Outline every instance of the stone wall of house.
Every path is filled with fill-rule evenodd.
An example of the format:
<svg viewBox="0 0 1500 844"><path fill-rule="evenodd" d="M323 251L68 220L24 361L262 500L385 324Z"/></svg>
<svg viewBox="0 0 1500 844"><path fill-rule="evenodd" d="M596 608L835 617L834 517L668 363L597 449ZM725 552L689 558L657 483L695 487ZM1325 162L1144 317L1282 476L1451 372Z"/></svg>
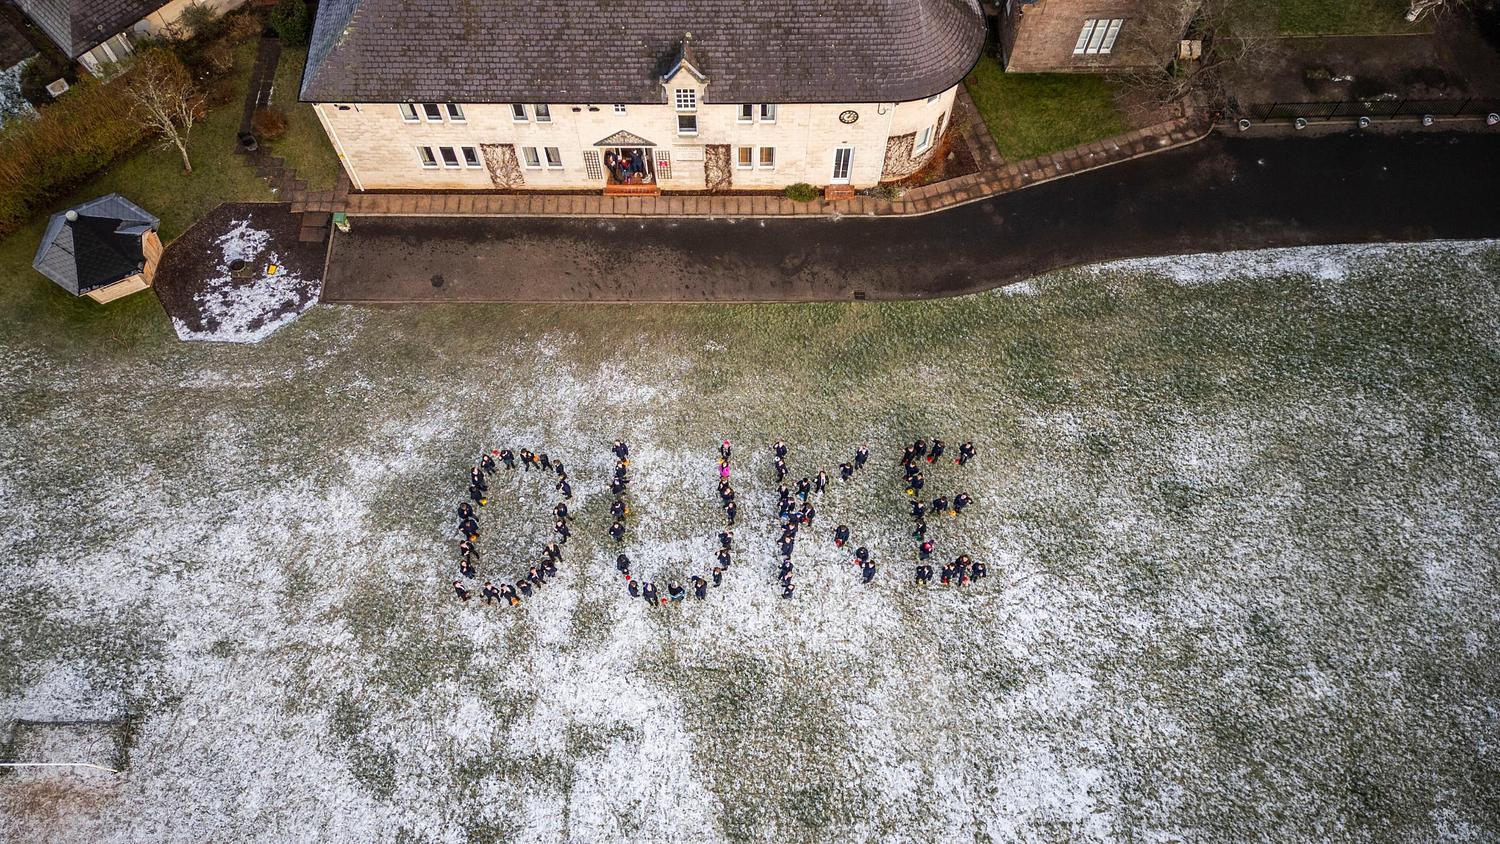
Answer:
<svg viewBox="0 0 1500 844"><path fill-rule="evenodd" d="M1009 14L1005 17L1003 41L1006 53L1006 70L1014 72L1080 72L1112 70L1165 64L1170 58L1197 0L1039 0L1031 4L1012 0ZM1124 20L1111 53L1075 55L1074 50L1086 21L1119 19ZM1160 11L1161 4L1180 5L1180 24L1174 27L1167 21L1175 15Z"/></svg>
<svg viewBox="0 0 1500 844"><path fill-rule="evenodd" d="M738 104L703 104L705 85L681 73L663 92L669 98L678 87L696 91L698 133L680 135L675 104L548 104L550 120L538 121L535 104L526 104L527 120L516 120L509 104L461 104L464 120L428 120L405 121L398 104L316 104L316 111L357 189L494 189L494 179L482 153L477 166L465 166L460 148L513 144L520 162L523 190L602 189L605 178L588 172L586 152L602 153L597 143L623 130L651 142L658 158L664 156L669 166L658 169L663 190L703 190L705 146L729 145L735 189L781 188L799 181L821 186L831 182L835 148L846 145L854 149L849 182L858 188L877 185L884 169L888 139L933 126L950 114L956 87L927 100L899 103L825 104L776 104L774 120L762 120L756 103L750 121L742 120ZM419 147L458 149L459 167L432 167L423 167ZM525 148L536 147L541 167L527 167ZM556 148L562 166L547 167L545 149ZM750 147L751 166L739 165L739 148ZM761 147L775 150L770 166L762 166ZM852 124L839 117L850 110L858 115Z"/></svg>

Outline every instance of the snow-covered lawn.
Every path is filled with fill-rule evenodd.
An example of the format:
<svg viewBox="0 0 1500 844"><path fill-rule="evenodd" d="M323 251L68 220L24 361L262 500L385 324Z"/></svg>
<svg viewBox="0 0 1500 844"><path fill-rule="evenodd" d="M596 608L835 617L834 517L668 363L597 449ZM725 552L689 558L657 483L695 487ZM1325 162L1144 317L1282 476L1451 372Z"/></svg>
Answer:
<svg viewBox="0 0 1500 844"><path fill-rule="evenodd" d="M0 839L8 841L414 841L627 842L1495 840L1500 837L1500 673L1495 670L1500 502L1500 248L1486 243L1174 259L1065 272L974 298L922 303L794 306L317 308L258 346L143 341L128 354L76 355L0 337L0 720L124 720L130 766L113 784L0 776ZM540 447L569 464L576 527L558 580L516 610L455 602L452 511L480 449ZM654 609L626 597L607 536L610 440L634 444L636 512L625 545L641 573L658 581L706 569L720 519L713 470L717 442L732 438L740 509L736 563L707 601ZM937 530L940 547L988 561L991 578L964 590L912 589L909 523L896 464L901 441L930 434L978 443L976 462L931 472L928 494L970 489L975 506ZM798 597L782 601L776 588L770 444L786 438L795 476L838 465L862 441L872 446L870 467L822 497L817 535L798 544ZM516 578L550 536L552 490L525 473L501 475L483 519L481 577ZM826 533L842 520L874 551L881 574L865 587ZM24 745L89 755L88 742ZM73 329L102 346L108 324Z"/></svg>

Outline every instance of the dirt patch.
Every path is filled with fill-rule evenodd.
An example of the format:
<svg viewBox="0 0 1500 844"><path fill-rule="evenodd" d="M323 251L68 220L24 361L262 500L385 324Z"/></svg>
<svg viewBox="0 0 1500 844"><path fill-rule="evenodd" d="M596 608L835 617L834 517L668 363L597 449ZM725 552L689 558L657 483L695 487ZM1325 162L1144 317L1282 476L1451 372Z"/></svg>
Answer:
<svg viewBox="0 0 1500 844"><path fill-rule="evenodd" d="M219 206L169 245L163 256L154 288L181 339L255 343L292 320L319 300L325 245L299 242L300 215L291 213L287 204L227 203Z"/></svg>
<svg viewBox="0 0 1500 844"><path fill-rule="evenodd" d="M959 126L953 124L939 141L928 161L920 170L894 184L904 188L918 187L978 172L976 160Z"/></svg>

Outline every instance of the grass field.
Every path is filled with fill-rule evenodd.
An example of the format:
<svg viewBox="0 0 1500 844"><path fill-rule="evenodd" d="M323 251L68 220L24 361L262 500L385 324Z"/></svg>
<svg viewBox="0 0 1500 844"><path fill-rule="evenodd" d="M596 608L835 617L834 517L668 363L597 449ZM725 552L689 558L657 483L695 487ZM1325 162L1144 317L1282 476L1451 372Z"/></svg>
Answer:
<svg viewBox="0 0 1500 844"><path fill-rule="evenodd" d="M1442 244L1175 259L1065 272L960 300L803 306L318 308L259 346L177 344L164 317L129 310L84 318L38 280L15 276L0 292L0 697L0 719L122 722L78 737L31 729L16 748L113 759L105 730L129 756L121 778L24 772L0 776L0 837L7 841L560 841L627 842L1496 840L1500 766L1492 750L1500 688L1493 657L1500 515L1500 248ZM577 525L558 582L516 610L455 602L452 511L475 453L498 444L541 446L570 465ZM734 438L741 513L736 564L706 602L654 609L626 598L606 535L610 439L635 443L637 511L625 547L652 580L705 568L718 522L712 472L717 441ZM936 530L941 555L963 550L990 563L991 578L966 590L914 589L897 443L931 433L979 444L974 465L935 469L929 491L972 490L973 511ZM871 467L821 500L820 530L797 548L799 596L776 594L768 442L788 440L794 473L832 465L868 440ZM501 478L483 520L481 576L514 579L548 536L551 489L527 474ZM882 566L875 583L861 586L825 533L846 520Z"/></svg>
<svg viewBox="0 0 1500 844"><path fill-rule="evenodd" d="M298 101L301 79L307 56L307 47L282 49L277 69L272 98L273 103L286 111L287 131L283 137L270 143L269 147L274 154L283 158L313 190L330 188L335 185L341 168L338 158L311 105Z"/></svg>
<svg viewBox="0 0 1500 844"><path fill-rule="evenodd" d="M1370 35L1430 32L1432 28L1430 20L1411 24L1404 19L1408 4L1405 0L1279 0L1277 26L1281 34L1306 36L1327 35Z"/></svg>
<svg viewBox="0 0 1500 844"><path fill-rule="evenodd" d="M1088 143L1125 132L1128 128L1116 105L1114 88L1108 78L1095 74L1007 74L992 57L984 56L964 83L1001 153L1009 161L1018 161Z"/></svg>

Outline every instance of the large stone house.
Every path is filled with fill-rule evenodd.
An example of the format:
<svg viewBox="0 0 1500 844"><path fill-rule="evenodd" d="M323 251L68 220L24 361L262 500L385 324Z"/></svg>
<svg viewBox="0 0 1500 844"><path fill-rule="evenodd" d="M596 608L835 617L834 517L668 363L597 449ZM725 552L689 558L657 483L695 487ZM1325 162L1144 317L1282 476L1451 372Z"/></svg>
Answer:
<svg viewBox="0 0 1500 844"><path fill-rule="evenodd" d="M134 52L134 38L141 35L155 35L171 28L189 5L198 4L223 12L242 4L244 0L82 0L9 0L69 58L79 61L93 74L103 74L112 65Z"/></svg>
<svg viewBox="0 0 1500 844"><path fill-rule="evenodd" d="M1166 65L1198 0L1006 0L1000 42L1007 72L1070 72L1115 71Z"/></svg>
<svg viewBox="0 0 1500 844"><path fill-rule="evenodd" d="M559 3L552 0L322 0L315 25L300 99L312 103L355 189L604 189L617 193L738 188L780 188L797 182L864 187L910 175L927 161L951 121L955 91L984 48L985 24L976 0L664 0L647 4Z"/></svg>

